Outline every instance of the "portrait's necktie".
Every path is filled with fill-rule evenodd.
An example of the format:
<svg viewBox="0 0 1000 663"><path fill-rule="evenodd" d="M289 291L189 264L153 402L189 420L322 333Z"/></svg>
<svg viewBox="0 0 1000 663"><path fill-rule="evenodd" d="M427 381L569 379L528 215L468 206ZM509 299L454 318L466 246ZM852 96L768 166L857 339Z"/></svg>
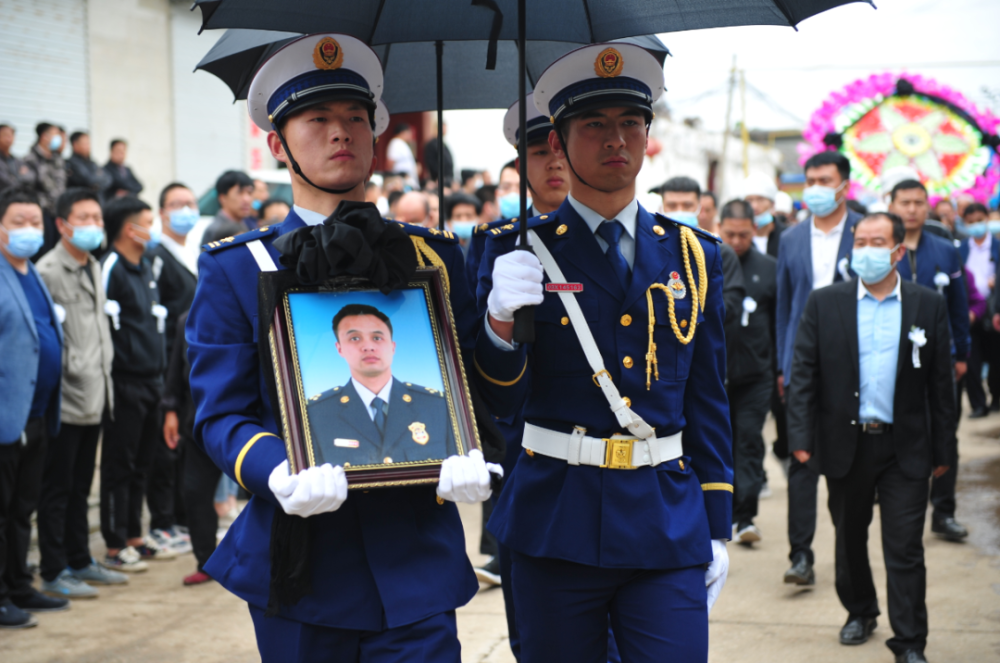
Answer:
<svg viewBox="0 0 1000 663"><path fill-rule="evenodd" d="M597 232L608 245L606 255L613 270L625 290L629 289L631 278L631 271L620 247L620 239L625 230L622 224L616 220L605 220L598 227Z"/></svg>
<svg viewBox="0 0 1000 663"><path fill-rule="evenodd" d="M379 397L375 397L371 402L371 406L374 416L374 423L381 436L384 435L386 418L388 405L384 400Z"/></svg>

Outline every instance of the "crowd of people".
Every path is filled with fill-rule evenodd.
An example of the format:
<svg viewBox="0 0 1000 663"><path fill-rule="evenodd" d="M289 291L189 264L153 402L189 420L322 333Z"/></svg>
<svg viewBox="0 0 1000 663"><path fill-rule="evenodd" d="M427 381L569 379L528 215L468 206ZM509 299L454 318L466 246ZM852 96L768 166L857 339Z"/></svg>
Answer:
<svg viewBox="0 0 1000 663"><path fill-rule="evenodd" d="M932 532L953 542L968 532L956 519L957 438L961 392L967 392L974 419L1000 411L1000 214L963 195L934 201L920 180L905 173L883 183L884 200L867 210L850 199L850 162L837 151L821 152L804 163L805 187L800 205L779 189L772 173L752 173L742 183L740 197L723 202L690 177L671 177L657 191L670 222L722 238L719 286L724 304L702 313L724 317L724 370L734 456L732 486L722 481L702 483L705 492L733 490L732 516L719 534L716 521L725 508L711 514L713 549L725 538L749 547L771 535L755 525L759 499L768 495L763 428L769 412L778 429L773 450L788 477L789 567L781 581L802 586L815 584L813 545L819 474L826 475L836 533L836 588L849 617L839 636L844 645L867 641L879 615L867 554L867 529L877 493L889 577L889 615L894 637L888 644L897 657L922 652L927 638L922 530L927 501L933 505ZM118 138L110 146L111 158L103 168L90 159L90 136L40 122L36 142L21 160L9 154L15 130L0 124L0 338L8 350L0 361L0 628L36 625L34 612L65 610L71 600L99 595L96 586L126 582L147 563L193 552L198 568L182 579L186 586L213 579L205 567L216 548L220 513L231 510L238 488L227 468L198 443L188 318L199 286L198 266L188 244L218 247L221 240L256 230L260 234L295 213L299 218L317 214L272 197L264 184L237 170L223 172L214 186L219 210L199 238L188 238L200 220L198 196L189 187L174 181L159 193L155 209L138 197L143 187L126 164L127 144ZM489 291L507 258L486 235L503 233L520 210L519 172L516 160L504 165L494 186L487 171L462 171L456 179L450 153L443 139L433 138L417 163L413 130L405 124L392 126L387 165L362 184L365 198L388 219L456 236L464 259L461 271L490 298L477 303L489 322L478 344L494 364L475 368L487 381L508 388L520 379L489 378L487 372L515 367L506 353L525 352L512 340L513 310L536 299L507 281ZM630 224L595 218L609 288L626 292L642 270L656 269L651 278L669 278L669 317L679 340L688 321L680 313L691 313L694 283L689 297L681 274L658 277L661 266L640 264L637 224L645 223L639 206ZM568 196L573 172L550 122L526 137L531 216L545 218L576 199ZM505 547L519 540L507 529L499 542L483 527L481 551L492 556L477 573L481 581L511 587L511 556L540 582L549 571L536 559ZM503 463L506 474L513 472L526 433L524 417L537 419L547 396L539 392L496 422L513 451ZM100 472L100 526L107 552L96 562L89 547L88 500L95 471ZM40 588L27 561L32 514L37 511ZM520 655L514 599L507 597L508 621L515 656ZM517 604L529 614L521 624L549 619L534 603ZM518 507L510 498L493 520L502 524ZM609 660L616 660L615 631L608 634ZM533 379L559 384L558 369ZM259 434L239 453L234 476ZM695 305L690 332L702 324ZM444 209L438 209L438 187L444 187ZM143 505L149 506L149 528L143 526ZM438 173L438 156L444 151L445 171ZM620 317L620 327L631 326L632 316ZM484 524L493 504L484 501Z"/></svg>

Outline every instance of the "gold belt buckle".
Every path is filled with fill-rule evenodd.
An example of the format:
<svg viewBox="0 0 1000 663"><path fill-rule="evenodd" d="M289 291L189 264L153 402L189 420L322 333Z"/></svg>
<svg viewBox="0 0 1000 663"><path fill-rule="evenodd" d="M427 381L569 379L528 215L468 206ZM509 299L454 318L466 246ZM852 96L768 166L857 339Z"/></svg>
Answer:
<svg viewBox="0 0 1000 663"><path fill-rule="evenodd" d="M605 460L605 464L601 465L602 468L613 469L635 469L632 462L633 443L637 441L636 439L621 439L603 438L606 445Z"/></svg>

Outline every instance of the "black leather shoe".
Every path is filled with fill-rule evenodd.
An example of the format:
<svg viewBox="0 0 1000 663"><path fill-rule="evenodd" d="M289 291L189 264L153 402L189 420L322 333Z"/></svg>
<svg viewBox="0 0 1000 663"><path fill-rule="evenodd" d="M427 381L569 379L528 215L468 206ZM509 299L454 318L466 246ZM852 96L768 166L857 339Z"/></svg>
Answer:
<svg viewBox="0 0 1000 663"><path fill-rule="evenodd" d="M927 663L927 660L924 655L923 652L914 650L908 650L896 655L895 659L896 663Z"/></svg>
<svg viewBox="0 0 1000 663"><path fill-rule="evenodd" d="M14 604L22 610L33 613L42 612L52 612L69 610L69 601L63 598L51 597L42 594L36 590L32 589L32 593L25 596L17 596L11 597Z"/></svg>
<svg viewBox="0 0 1000 663"><path fill-rule="evenodd" d="M860 645L868 641L870 635L877 625L876 618L850 617L841 630L839 638L842 645Z"/></svg>
<svg viewBox="0 0 1000 663"><path fill-rule="evenodd" d="M0 629L18 629L34 627L38 625L37 619L33 616L17 607L10 599L0 602Z"/></svg>
<svg viewBox="0 0 1000 663"><path fill-rule="evenodd" d="M939 519L932 519L932 532L940 538L950 541L959 542L968 536L968 530L956 521L954 517L947 517Z"/></svg>
<svg viewBox="0 0 1000 663"><path fill-rule="evenodd" d="M804 553L799 553L793 559L792 566L784 573L784 583L798 585L802 586L815 585L815 576L813 566L808 560Z"/></svg>
<svg viewBox="0 0 1000 663"><path fill-rule="evenodd" d="M975 409L970 413L968 418L973 419L984 418L988 416L989 412L986 407L981 407Z"/></svg>

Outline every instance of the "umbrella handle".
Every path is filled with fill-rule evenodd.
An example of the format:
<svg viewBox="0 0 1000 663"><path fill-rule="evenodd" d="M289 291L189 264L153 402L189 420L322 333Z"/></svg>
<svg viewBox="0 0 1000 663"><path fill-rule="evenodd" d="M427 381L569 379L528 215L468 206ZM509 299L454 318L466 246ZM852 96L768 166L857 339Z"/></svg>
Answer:
<svg viewBox="0 0 1000 663"><path fill-rule="evenodd" d="M526 306L515 310L514 315L513 340L518 343L533 343L535 340L535 306ZM530 252L534 254L533 249L527 245L519 245L516 250L521 250Z"/></svg>

